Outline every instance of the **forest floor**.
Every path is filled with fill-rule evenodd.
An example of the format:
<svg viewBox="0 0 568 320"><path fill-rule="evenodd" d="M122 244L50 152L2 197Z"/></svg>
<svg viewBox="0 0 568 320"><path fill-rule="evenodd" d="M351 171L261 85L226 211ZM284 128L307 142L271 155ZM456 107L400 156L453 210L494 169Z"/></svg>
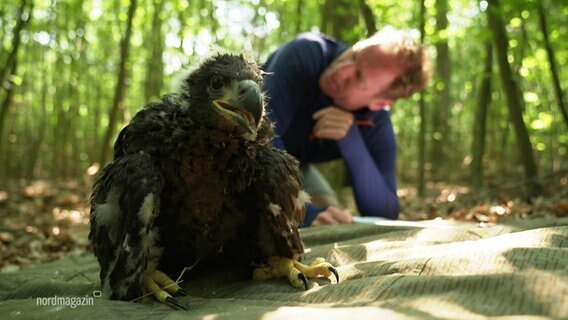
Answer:
<svg viewBox="0 0 568 320"><path fill-rule="evenodd" d="M10 182L0 187L0 272L11 272L28 268L33 265L56 260L69 255L80 255L90 250L88 243L88 230L89 214L88 199L91 185L89 181L52 182L46 181L23 182ZM480 223L504 223L515 220L568 216L568 172L554 178L553 183L546 182L544 195L527 202L520 197L521 193L515 188L497 188L480 192L471 192L467 187L440 183L427 185L427 197L417 197L415 188L402 186L398 192L402 204L401 220L412 220L447 219ZM355 208L349 188L340 194L347 208Z"/></svg>

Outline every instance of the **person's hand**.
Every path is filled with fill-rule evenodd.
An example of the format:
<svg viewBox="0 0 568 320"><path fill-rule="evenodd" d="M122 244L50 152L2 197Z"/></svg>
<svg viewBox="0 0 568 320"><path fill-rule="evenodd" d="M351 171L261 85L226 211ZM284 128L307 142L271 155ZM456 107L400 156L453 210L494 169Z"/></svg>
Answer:
<svg viewBox="0 0 568 320"><path fill-rule="evenodd" d="M348 211L345 211L333 206L329 206L326 210L319 213L314 220L310 226L316 226L330 224L350 224L354 223L352 216Z"/></svg>
<svg viewBox="0 0 568 320"><path fill-rule="evenodd" d="M318 111L313 114L313 119L317 121L313 130L313 134L316 138L338 140L342 139L353 124L354 120L354 115L350 112L334 106L328 107Z"/></svg>

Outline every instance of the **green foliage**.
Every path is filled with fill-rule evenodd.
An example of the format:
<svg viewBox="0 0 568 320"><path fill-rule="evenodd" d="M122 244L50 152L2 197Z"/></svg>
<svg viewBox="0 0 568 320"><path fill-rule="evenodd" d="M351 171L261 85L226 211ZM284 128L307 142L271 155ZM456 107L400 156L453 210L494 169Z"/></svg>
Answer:
<svg viewBox="0 0 568 320"><path fill-rule="evenodd" d="M108 114L114 95L119 64L119 45L124 31L129 1L76 0L60 1L35 0L31 22L22 33L18 73L9 78L14 91L0 140L0 174L6 177L63 178L80 176L99 158L101 142L109 122ZM158 44L151 40L153 12L158 0L140 0L133 24L132 48L127 64L128 72L125 108L120 120L121 126L146 103L145 92L151 66L152 49L161 52L163 81L152 82L158 93L172 91L174 76L183 68L192 66L218 49L241 52L261 62L282 43L291 39L299 32L326 30L346 21L337 21L342 14L350 17L352 24L340 28L342 40L353 43L367 33L358 0L194 0L164 1L159 13L161 36ZM484 1L458 0L449 2L448 28L437 31L435 0L426 0L425 42L434 58L436 42L448 41L452 67L451 84L436 77L424 94L429 118L435 110L437 88L452 87L449 120L451 135L446 141L449 157L443 177L429 177L448 180L465 178L471 153L477 94L483 74L484 42L492 36L486 22ZM551 83L550 70L536 11L538 0L503 1L502 15L509 38L509 59L521 88L525 104L524 117L540 167L545 171L567 169L568 133L558 110ZM505 96L499 83L495 66L487 129L485 162L487 175L515 174L519 172L514 133L510 128ZM398 165L401 178L414 181L419 169L417 147L419 125L418 94L409 99L398 101L392 111L400 148ZM407 0L367 0L377 27L418 28L419 2ZM568 6L564 1L544 1L548 16L550 38L560 67L568 63ZM0 61L4 66L10 54L20 1L10 1L0 5ZM560 68L561 87L568 88L567 68ZM428 145L437 137L428 118ZM0 99L5 99L6 80L0 92ZM337 173L336 181L345 183L345 176Z"/></svg>

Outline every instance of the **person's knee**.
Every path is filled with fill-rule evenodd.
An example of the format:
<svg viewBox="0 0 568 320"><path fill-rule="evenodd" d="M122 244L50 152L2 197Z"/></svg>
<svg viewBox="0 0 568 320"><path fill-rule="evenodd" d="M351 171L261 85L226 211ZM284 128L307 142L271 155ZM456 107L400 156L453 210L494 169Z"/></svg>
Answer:
<svg viewBox="0 0 568 320"><path fill-rule="evenodd" d="M330 206L339 207L339 202L336 196L328 194L318 193L313 193L315 194L310 194L311 198L311 202L314 206L319 207L326 207Z"/></svg>
<svg viewBox="0 0 568 320"><path fill-rule="evenodd" d="M306 164L301 167L303 175L303 181L304 189L311 197L311 203L317 207L339 206L339 202L335 192L326 179L313 164Z"/></svg>

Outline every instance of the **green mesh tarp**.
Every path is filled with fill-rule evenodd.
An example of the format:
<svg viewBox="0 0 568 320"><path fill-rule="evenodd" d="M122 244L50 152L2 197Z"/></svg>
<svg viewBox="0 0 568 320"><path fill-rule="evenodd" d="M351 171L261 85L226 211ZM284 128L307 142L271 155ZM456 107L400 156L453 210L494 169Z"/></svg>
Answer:
<svg viewBox="0 0 568 320"><path fill-rule="evenodd" d="M310 228L302 231L307 250L305 262L321 255L337 267L342 281L337 285L333 278L312 280L308 291L291 287L284 278L258 282L235 276L230 267L181 283L191 296L177 299L188 307L187 311L174 310L151 300L139 303L107 300L99 297L98 266L94 257L89 254L69 258L13 273L0 273L0 319L7 319L202 319L349 319L470 319L505 318L568 319L568 218L552 220L535 220L513 225L480 226L463 223L391 223L384 225L345 225Z"/></svg>

